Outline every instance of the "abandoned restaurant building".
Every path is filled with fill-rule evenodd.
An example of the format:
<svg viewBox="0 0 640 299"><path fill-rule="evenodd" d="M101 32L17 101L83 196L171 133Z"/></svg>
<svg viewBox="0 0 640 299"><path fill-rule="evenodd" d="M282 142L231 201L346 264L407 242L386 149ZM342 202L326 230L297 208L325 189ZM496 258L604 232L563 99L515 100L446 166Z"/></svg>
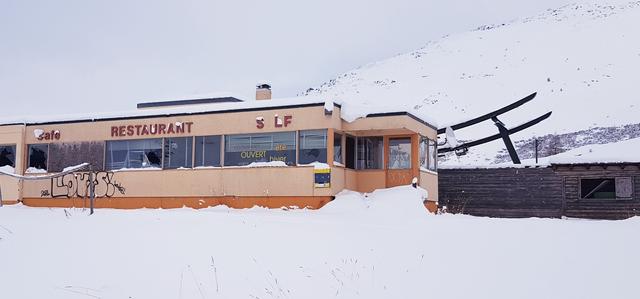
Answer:
<svg viewBox="0 0 640 299"><path fill-rule="evenodd" d="M272 100L270 85L259 85L256 91L256 101L242 101L233 97L212 97L187 100L142 103L132 112L99 116L63 117L0 124L0 166L2 171L32 176L64 172L65 168L88 162L95 177L95 207L126 208L144 208L206 207L222 204L239 209L256 205L274 208L289 206L319 208L344 189L366 192L376 189L411 184L416 177L419 185L427 190L431 204L437 201L438 181L436 166L436 127L421 118L404 111L365 114L351 122L342 120L340 104L307 98ZM4 203L21 202L28 206L53 207L83 207L87 205L88 176L86 170L48 179L22 180L0 174L0 186Z"/></svg>

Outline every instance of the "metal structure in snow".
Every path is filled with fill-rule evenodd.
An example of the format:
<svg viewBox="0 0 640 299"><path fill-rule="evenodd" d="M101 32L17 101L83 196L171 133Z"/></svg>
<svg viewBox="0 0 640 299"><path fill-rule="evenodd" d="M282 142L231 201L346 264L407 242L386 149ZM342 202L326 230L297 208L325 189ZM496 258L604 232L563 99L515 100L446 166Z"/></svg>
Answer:
<svg viewBox="0 0 640 299"><path fill-rule="evenodd" d="M475 146L490 142L498 139L502 139L514 164L521 164L519 157L511 140L510 135L519 132L532 126L548 118L552 113L551 111L540 116L530 121L509 129L503 122L498 119L500 115L510 111L534 99L537 93L532 93L526 97L502 108L486 114L464 122L459 123L455 125L438 129L438 134L446 134L445 142L439 145L438 153L442 154L453 151L459 156L467 154L469 148ZM492 120L498 129L498 133L487 137L464 143L459 144L455 137L454 131L463 128L475 125L486 120Z"/></svg>

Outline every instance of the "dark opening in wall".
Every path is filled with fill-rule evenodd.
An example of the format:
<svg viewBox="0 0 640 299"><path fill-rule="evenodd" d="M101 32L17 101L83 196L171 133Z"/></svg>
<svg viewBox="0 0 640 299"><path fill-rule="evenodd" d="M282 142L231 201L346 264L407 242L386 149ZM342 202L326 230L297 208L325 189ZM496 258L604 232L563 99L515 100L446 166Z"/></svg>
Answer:
<svg viewBox="0 0 640 299"><path fill-rule="evenodd" d="M0 145L0 167L4 166L8 166L15 167L15 146L13 145Z"/></svg>
<svg viewBox="0 0 640 299"><path fill-rule="evenodd" d="M28 146L29 150L29 157L28 162L29 168L33 168L43 170L47 170L48 150L48 144L33 144Z"/></svg>
<svg viewBox="0 0 640 299"><path fill-rule="evenodd" d="M597 178L595 179L581 179L580 181L581 199L616 199L616 184L614 178Z"/></svg>

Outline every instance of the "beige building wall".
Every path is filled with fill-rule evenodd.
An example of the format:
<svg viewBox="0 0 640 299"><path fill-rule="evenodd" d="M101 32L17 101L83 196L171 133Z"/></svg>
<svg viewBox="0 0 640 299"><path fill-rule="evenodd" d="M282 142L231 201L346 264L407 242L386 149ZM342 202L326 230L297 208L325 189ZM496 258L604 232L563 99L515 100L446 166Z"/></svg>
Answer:
<svg viewBox="0 0 640 299"><path fill-rule="evenodd" d="M16 150L15 173L22 173L23 169L25 152L24 154L23 140L24 126L20 125L14 125L10 126L0 126L0 145L16 145ZM0 185L3 201L15 201L20 199L21 184L17 179L4 175L0 175Z"/></svg>
<svg viewBox="0 0 640 299"><path fill-rule="evenodd" d="M425 171L420 171L420 175L419 186L428 191L428 201L433 201L438 202L438 178L437 173Z"/></svg>

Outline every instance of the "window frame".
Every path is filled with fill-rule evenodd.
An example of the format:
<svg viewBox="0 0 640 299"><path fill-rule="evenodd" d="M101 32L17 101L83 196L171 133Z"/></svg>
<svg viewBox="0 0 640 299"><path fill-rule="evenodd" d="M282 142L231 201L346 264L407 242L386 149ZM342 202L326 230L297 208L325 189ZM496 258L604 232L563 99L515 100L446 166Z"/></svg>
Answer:
<svg viewBox="0 0 640 299"><path fill-rule="evenodd" d="M200 136L193 136L194 140L193 141L193 168L206 167L221 167L223 164L224 143L225 135L204 135ZM214 138L217 137L218 141L217 152L217 156L218 160L216 165L206 165L206 157L207 153L206 148L206 144L207 138ZM202 165L198 165L198 138L202 138L203 142L202 143Z"/></svg>
<svg viewBox="0 0 640 299"><path fill-rule="evenodd" d="M27 167L25 168L25 172L30 168L32 168L31 163L31 150L32 146L46 146L45 161L45 168L41 170L45 170L47 174L48 172L49 174L49 143L34 143L32 144L27 144ZM41 168L37 168L35 169L39 169Z"/></svg>
<svg viewBox="0 0 640 299"><path fill-rule="evenodd" d="M324 163L328 163L328 129L313 129L311 130L299 130L297 133L298 140L297 141L297 164L303 165L310 164L315 162ZM316 134L316 136L322 136L323 140L322 141L324 147L312 146L307 147L307 140L312 138L307 136L313 136L312 132L320 132L323 134ZM314 161L307 161L309 160L302 161L303 151L310 151L313 150L319 150L320 154L318 155L318 159ZM306 158L306 154L303 156Z"/></svg>
<svg viewBox="0 0 640 299"><path fill-rule="evenodd" d="M104 170L109 171L127 169L135 169L160 170L164 169L164 149L165 145L164 140L166 138L146 138L142 139L136 139L114 140L105 140L105 147ZM113 164L112 158L109 158L113 150L110 151L110 143L126 142L145 141L159 141L160 141L160 161L158 167L150 166L152 167L130 167L131 165L129 161L131 150L129 146L127 146L127 155L124 161L125 165L121 168L111 168L109 164ZM142 150L145 151L145 156L147 155L146 152L147 148ZM125 164L129 162L129 165Z"/></svg>
<svg viewBox="0 0 640 299"><path fill-rule="evenodd" d="M14 169L16 168L17 154L17 144L0 144L0 152L1 152L3 148L10 148L12 152L11 153L13 157L12 165L0 165L0 167L5 166L9 166L14 168Z"/></svg>
<svg viewBox="0 0 640 299"><path fill-rule="evenodd" d="M577 199L580 201L613 201L617 200L630 201L634 199L634 183L633 176L618 176L615 175L611 176L583 176L577 177L578 182L577 195ZM608 180L613 180L613 189L614 197L600 198L585 198L582 193L583 183L584 180ZM618 179L630 179L631 197L618 197L618 193L617 186Z"/></svg>

